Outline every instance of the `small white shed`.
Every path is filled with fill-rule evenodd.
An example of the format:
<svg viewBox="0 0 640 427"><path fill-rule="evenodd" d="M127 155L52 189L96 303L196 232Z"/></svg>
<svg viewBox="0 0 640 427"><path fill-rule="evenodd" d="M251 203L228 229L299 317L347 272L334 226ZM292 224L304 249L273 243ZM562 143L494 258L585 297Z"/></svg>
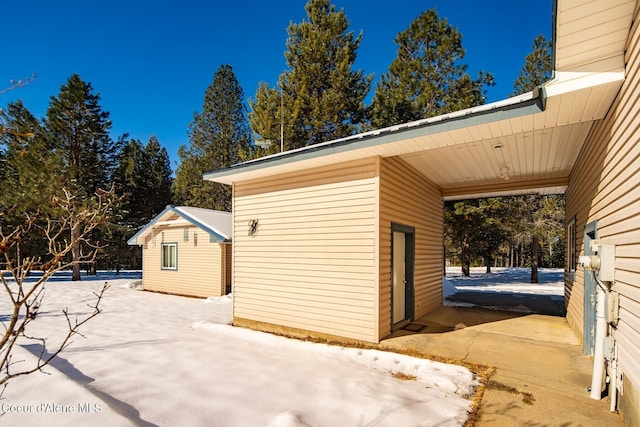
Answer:
<svg viewBox="0 0 640 427"><path fill-rule="evenodd" d="M231 213L201 208L182 206L167 206L163 211L128 240L128 244L142 246L143 271L142 276L143 288L150 291L189 296L204 297L225 295L231 291L231 260L232 250L231 245L232 221Z"/></svg>

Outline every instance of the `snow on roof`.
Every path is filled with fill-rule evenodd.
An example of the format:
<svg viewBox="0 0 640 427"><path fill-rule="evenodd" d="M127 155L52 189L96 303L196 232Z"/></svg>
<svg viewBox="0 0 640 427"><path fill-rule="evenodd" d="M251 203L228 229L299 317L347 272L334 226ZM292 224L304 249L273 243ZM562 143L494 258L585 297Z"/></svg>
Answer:
<svg viewBox="0 0 640 427"><path fill-rule="evenodd" d="M225 238L225 240L230 240L232 235L232 216L231 212L227 212L188 206L180 206L174 208L186 219L192 219L196 221L201 228L209 228L217 234Z"/></svg>
<svg viewBox="0 0 640 427"><path fill-rule="evenodd" d="M212 241L220 241L227 242L231 241L232 233L232 214L227 212L188 206L181 206L177 207L169 205L160 213L142 228L126 242L130 245L141 245L138 239L147 235L158 225L167 225L166 221L170 218L172 214L176 214L188 222L206 231L211 237Z"/></svg>

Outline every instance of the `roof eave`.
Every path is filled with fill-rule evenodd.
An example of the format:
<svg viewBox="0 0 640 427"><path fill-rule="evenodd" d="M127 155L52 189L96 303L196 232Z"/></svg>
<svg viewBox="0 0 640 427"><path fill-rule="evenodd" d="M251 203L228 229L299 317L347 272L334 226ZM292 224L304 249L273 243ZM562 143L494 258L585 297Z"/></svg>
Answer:
<svg viewBox="0 0 640 427"><path fill-rule="evenodd" d="M542 112L545 108L546 96L543 88L538 88L525 94L500 101L421 120L393 126L319 144L268 156L208 172L203 173L203 179L220 183L229 184L247 179L249 173L254 179L256 171L262 171L259 176L267 176L276 173L279 166L287 165L305 160L352 151L362 148L370 148L410 138L449 131L479 124L492 122Z"/></svg>
<svg viewBox="0 0 640 427"><path fill-rule="evenodd" d="M218 230L201 222L188 213L182 210L178 207L179 208L175 208L179 215L191 222L191 223L204 230L213 238L212 243L213 241L222 242L229 242L231 238Z"/></svg>
<svg viewBox="0 0 640 427"><path fill-rule="evenodd" d="M220 242L222 243L231 241L229 237L224 235L199 221L181 210L172 205L168 205L164 210L157 215L143 227L127 241L127 244L131 246L141 246L142 244L138 242L138 238L146 236L155 225L157 221L168 213L166 212L172 212L188 221L192 224L200 228L209 234L213 242Z"/></svg>

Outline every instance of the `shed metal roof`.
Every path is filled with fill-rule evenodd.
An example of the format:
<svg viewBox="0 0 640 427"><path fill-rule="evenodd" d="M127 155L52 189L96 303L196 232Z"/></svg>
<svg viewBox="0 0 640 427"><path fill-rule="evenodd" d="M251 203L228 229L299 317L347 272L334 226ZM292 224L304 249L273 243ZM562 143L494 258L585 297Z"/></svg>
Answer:
<svg viewBox="0 0 640 427"><path fill-rule="evenodd" d="M155 228L169 226L171 222L167 220L176 215L184 219L187 224L192 224L200 228L209 234L212 242L227 242L231 241L232 231L232 217L230 212L226 212L201 208L185 206L176 206L169 205L153 219L126 242L130 245L140 245L144 242L142 239L152 232ZM180 224L176 221L176 225Z"/></svg>

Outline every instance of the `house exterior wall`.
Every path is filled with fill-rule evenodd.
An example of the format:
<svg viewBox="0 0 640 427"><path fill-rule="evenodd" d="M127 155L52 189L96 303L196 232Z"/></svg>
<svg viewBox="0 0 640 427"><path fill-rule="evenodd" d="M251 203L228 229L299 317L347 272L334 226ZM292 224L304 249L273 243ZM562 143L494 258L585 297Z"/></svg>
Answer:
<svg viewBox="0 0 640 427"><path fill-rule="evenodd" d="M414 277L415 299L414 307L415 319L422 316L442 305L443 245L443 199L440 189L399 158L382 158L380 169L380 273L379 300L380 338L391 334L391 224L395 223L415 228L415 270Z"/></svg>
<svg viewBox="0 0 640 427"><path fill-rule="evenodd" d="M581 151L571 174L566 196L567 220L576 220L576 254L584 253L583 237L585 225L597 220L598 238L602 244L615 244L615 281L611 290L619 294L619 325L613 332L618 345L619 368L623 373L624 379L619 408L628 425L634 425L640 422L639 400L640 374L640 307L640 105L637 101L640 97L640 33L636 16L626 50L626 78L620 92L606 117L594 125ZM579 335L583 334L583 324L584 270L578 266L574 276L569 270L565 275L566 288L567 318L570 325Z"/></svg>
<svg viewBox="0 0 640 427"><path fill-rule="evenodd" d="M224 260L223 255L224 243L210 242L209 234L198 227L185 225L174 227L161 227L153 231L145 240L143 247L143 265L142 282L145 290L188 296L202 297L219 296L224 294L225 286L222 280ZM161 269L161 248L163 243L177 243L177 270ZM188 228L188 241L184 241L185 229Z"/></svg>
<svg viewBox="0 0 640 427"><path fill-rule="evenodd" d="M354 339L374 342L378 342L378 274L377 251L378 215L378 157L271 177L267 179L234 183L233 230L234 261L233 265L234 323L243 324L247 321ZM257 222L255 234L249 235L250 224Z"/></svg>

